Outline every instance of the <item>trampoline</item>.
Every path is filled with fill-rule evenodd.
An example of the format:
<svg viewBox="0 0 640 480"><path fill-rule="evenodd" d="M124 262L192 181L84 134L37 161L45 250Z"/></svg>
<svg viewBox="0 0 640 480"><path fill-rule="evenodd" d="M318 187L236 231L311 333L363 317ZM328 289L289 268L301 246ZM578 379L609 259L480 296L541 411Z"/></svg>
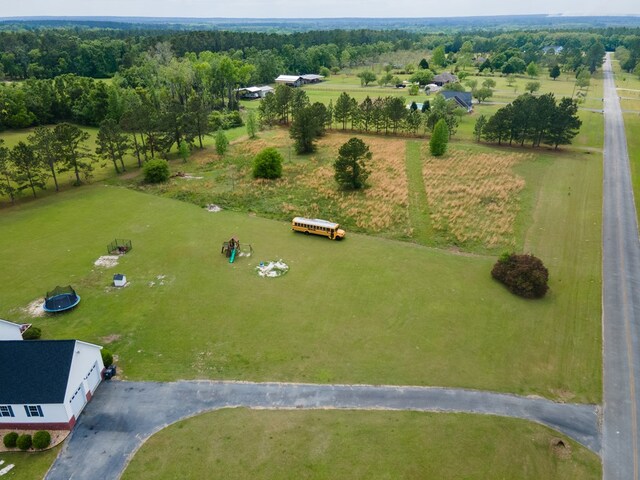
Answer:
<svg viewBox="0 0 640 480"><path fill-rule="evenodd" d="M64 311L71 309L77 305L80 301L80 297L71 286L62 287L58 286L52 291L47 292L43 306L44 311L54 313Z"/></svg>

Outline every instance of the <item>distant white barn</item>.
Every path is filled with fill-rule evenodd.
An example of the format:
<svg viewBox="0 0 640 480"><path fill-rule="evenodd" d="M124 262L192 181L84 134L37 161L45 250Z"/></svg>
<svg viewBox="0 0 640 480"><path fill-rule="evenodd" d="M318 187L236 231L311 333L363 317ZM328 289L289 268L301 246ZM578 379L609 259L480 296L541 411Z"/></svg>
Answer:
<svg viewBox="0 0 640 480"><path fill-rule="evenodd" d="M248 87L240 88L236 90L239 94L241 98L246 99L254 99L263 98L269 93L273 93L274 91L273 87L267 86L252 86Z"/></svg>
<svg viewBox="0 0 640 480"><path fill-rule="evenodd" d="M304 82L302 76L298 75L279 75L275 80L275 84L282 84L287 85L293 87L300 87Z"/></svg>

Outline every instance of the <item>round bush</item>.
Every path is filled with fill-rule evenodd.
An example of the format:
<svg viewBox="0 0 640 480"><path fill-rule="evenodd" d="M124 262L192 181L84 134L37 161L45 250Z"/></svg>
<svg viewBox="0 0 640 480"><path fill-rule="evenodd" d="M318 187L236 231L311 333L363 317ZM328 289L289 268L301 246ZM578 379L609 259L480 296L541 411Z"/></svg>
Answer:
<svg viewBox="0 0 640 480"><path fill-rule="evenodd" d="M160 159L152 160L145 163L143 170L144 174L144 181L147 183L160 183L164 182L168 180L170 175L169 168L167 161Z"/></svg>
<svg viewBox="0 0 640 480"><path fill-rule="evenodd" d="M107 367L111 366L113 363L113 357L112 353L108 350L104 348L101 350L101 354L104 366Z"/></svg>
<svg viewBox="0 0 640 480"><path fill-rule="evenodd" d="M37 327L32 326L23 332L22 336L24 340L35 340L40 338L41 336L41 329Z"/></svg>
<svg viewBox="0 0 640 480"><path fill-rule="evenodd" d="M37 449L45 449L50 445L51 441L51 434L47 431L37 431L33 436L33 447Z"/></svg>
<svg viewBox="0 0 640 480"><path fill-rule="evenodd" d="M494 266L491 273L493 278L501 282L513 293L525 298L542 298L546 293L548 289L548 271L540 259L532 255L528 254L519 255L514 253L503 255Z"/></svg>
<svg viewBox="0 0 640 480"><path fill-rule="evenodd" d="M23 434L18 437L16 444L19 449L24 451L29 449L32 445L32 436L28 434Z"/></svg>
<svg viewBox="0 0 640 480"><path fill-rule="evenodd" d="M282 173L282 163L283 159L281 154L273 147L269 147L258 153L254 159L253 174L254 177L259 178L273 179L281 177Z"/></svg>
<svg viewBox="0 0 640 480"><path fill-rule="evenodd" d="M10 432L6 434L5 434L3 438L3 443L6 448L15 448L17 444L18 437L19 437L18 433L14 432Z"/></svg>

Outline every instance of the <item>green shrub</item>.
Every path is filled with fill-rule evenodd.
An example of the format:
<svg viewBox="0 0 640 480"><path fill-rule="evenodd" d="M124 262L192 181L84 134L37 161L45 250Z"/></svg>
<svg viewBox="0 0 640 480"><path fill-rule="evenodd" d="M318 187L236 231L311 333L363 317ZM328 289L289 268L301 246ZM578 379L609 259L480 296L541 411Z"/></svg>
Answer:
<svg viewBox="0 0 640 480"><path fill-rule="evenodd" d="M3 438L3 443L6 448L15 448L17 444L18 437L19 437L18 433L14 432L10 432L6 434L5 434Z"/></svg>
<svg viewBox="0 0 640 480"><path fill-rule="evenodd" d="M145 163L143 170L144 174L144 181L147 183L160 183L164 182L168 180L170 175L169 168L167 161L160 159L152 160Z"/></svg>
<svg viewBox="0 0 640 480"><path fill-rule="evenodd" d="M220 155L224 155L228 149L229 143L228 139L222 130L219 130L215 137L215 144L216 152Z"/></svg>
<svg viewBox="0 0 640 480"><path fill-rule="evenodd" d="M548 270L543 264L541 260L534 256L529 254L520 255L513 253L502 255L493 268L491 273L493 278L501 282L513 293L525 298L542 298L546 293L548 289Z"/></svg>
<svg viewBox="0 0 640 480"><path fill-rule="evenodd" d="M40 338L41 336L41 329L37 327L31 326L30 328L23 332L22 336L24 340L35 340Z"/></svg>
<svg viewBox="0 0 640 480"><path fill-rule="evenodd" d="M237 111L223 111L225 112L217 111L213 111L209 116L209 125L212 130L225 130L233 128L242 126L243 122L239 112Z"/></svg>
<svg viewBox="0 0 640 480"><path fill-rule="evenodd" d="M33 447L36 449L45 449L50 445L51 441L51 434L47 431L37 431L33 436Z"/></svg>
<svg viewBox="0 0 640 480"><path fill-rule="evenodd" d="M19 449L25 451L32 447L32 436L28 434L23 434L18 437L16 444Z"/></svg>
<svg viewBox="0 0 640 480"><path fill-rule="evenodd" d="M256 178L260 178L273 179L281 177L282 173L282 163L283 159L281 154L273 147L269 147L258 153L254 159L253 172L253 176Z"/></svg>
<svg viewBox="0 0 640 480"><path fill-rule="evenodd" d="M104 366L107 367L111 366L113 363L113 356L111 352L107 349L104 348L101 350L101 354Z"/></svg>
<svg viewBox="0 0 640 480"><path fill-rule="evenodd" d="M429 143L430 151L433 156L442 156L446 152L449 136L449 132L448 127L444 119L439 119L434 128L432 136Z"/></svg>

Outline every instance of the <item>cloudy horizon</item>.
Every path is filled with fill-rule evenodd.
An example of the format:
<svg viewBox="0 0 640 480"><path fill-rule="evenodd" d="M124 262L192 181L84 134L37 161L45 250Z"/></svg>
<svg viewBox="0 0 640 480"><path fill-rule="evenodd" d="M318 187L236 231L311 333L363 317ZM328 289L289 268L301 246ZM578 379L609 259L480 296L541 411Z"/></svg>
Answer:
<svg viewBox="0 0 640 480"><path fill-rule="evenodd" d="M175 18L244 18L248 19L323 18L427 18L520 15L609 16L640 15L640 3L635 0L613 0L605 3L600 0L585 0L578 5L574 0L540 0L533 6L527 2L513 4L496 0L481 2L469 0L451 0L445 4L432 1L417 4L412 0L398 0L391 2L384 0L324 0L320 2L304 4L291 0L247 0L241 4L213 2L209 0L93 0L89 3L85 0L24 0L3 5L0 17L5 18L15 17L46 16L56 17L77 16Z"/></svg>

